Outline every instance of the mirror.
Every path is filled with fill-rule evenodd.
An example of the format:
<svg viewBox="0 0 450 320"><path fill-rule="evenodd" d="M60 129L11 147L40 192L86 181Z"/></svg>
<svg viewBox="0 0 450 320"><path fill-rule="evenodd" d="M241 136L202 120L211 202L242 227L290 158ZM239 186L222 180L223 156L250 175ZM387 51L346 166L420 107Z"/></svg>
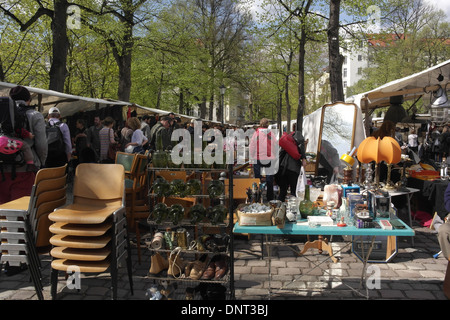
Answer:
<svg viewBox="0 0 450 320"><path fill-rule="evenodd" d="M315 173L320 176L327 176L327 184L333 174L333 169L337 166L341 176L344 167L339 158L344 154L350 152L355 144L355 129L357 114L357 107L355 104L339 102L322 106L322 113L317 150L316 168Z"/></svg>

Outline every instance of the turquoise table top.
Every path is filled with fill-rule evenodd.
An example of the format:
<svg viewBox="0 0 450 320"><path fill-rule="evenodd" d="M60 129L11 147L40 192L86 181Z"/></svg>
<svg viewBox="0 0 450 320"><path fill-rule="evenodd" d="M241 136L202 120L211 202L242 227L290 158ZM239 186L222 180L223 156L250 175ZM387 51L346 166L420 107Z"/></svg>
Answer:
<svg viewBox="0 0 450 320"><path fill-rule="evenodd" d="M300 224L287 222L282 230L276 226L240 226L237 222L233 229L233 233L262 234L285 235L328 235L369 236L414 236L415 232L409 226L399 219L399 221L404 225L405 229L399 229L385 230L381 228L358 228L354 226L339 227L337 226L327 226L309 227L306 220L300 222Z"/></svg>

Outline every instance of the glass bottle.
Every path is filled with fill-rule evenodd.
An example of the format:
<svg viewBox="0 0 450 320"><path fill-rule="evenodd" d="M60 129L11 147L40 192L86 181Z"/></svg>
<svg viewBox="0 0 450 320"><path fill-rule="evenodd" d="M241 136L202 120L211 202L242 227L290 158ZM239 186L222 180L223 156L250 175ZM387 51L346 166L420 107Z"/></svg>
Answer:
<svg viewBox="0 0 450 320"><path fill-rule="evenodd" d="M443 180L447 180L448 178L448 167L447 160L444 156L442 159L442 162L440 166L440 178Z"/></svg>
<svg viewBox="0 0 450 320"><path fill-rule="evenodd" d="M308 216L313 215L314 215L315 209L314 203L310 200L310 187L309 185L305 185L305 191L304 200L301 201L299 205L299 210L301 215L303 219L307 219Z"/></svg>

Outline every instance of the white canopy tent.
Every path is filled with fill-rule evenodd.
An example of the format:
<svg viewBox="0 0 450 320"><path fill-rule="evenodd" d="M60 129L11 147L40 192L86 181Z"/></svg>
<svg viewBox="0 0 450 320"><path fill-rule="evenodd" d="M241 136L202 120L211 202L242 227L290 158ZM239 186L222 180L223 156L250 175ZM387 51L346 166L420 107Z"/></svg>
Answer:
<svg viewBox="0 0 450 320"><path fill-rule="evenodd" d="M450 82L450 59L444 62L422 71L403 78L392 81L370 91L353 96L347 99L347 102L352 102L359 106L366 115L375 109L390 106L390 97L395 96L403 96L403 100L416 100L421 97L425 99L430 99L431 94L440 87L445 88ZM366 122L366 130L370 124Z"/></svg>
<svg viewBox="0 0 450 320"><path fill-rule="evenodd" d="M133 104L132 103L110 99L103 99L91 98L67 94L55 91L32 87L28 86L24 86L30 91L32 98L32 104L37 105L40 112L46 115L51 107L58 107L62 117L70 116L78 112L94 111L95 110L111 106L123 106L125 116L129 106L130 108ZM134 105L138 114L153 114L164 115L169 113L169 111L146 107L135 104ZM10 89L18 85L4 82L0 82L0 96L8 96ZM194 118L194 117L183 115L178 115L181 117L189 120Z"/></svg>

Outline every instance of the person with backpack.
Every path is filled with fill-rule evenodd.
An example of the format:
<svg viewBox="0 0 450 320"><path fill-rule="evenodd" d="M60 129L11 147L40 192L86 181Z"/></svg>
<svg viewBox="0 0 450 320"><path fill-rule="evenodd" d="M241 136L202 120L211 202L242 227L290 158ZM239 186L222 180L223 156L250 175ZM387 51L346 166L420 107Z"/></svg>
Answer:
<svg viewBox="0 0 450 320"><path fill-rule="evenodd" d="M61 118L60 111L57 107L53 107L49 109L48 117L48 121L46 127L47 137L48 151L48 155L47 160L45 166L48 168L55 167L59 167L69 163L71 159L72 149L70 130L67 124L61 121L60 118Z"/></svg>
<svg viewBox="0 0 450 320"><path fill-rule="evenodd" d="M34 184L35 174L38 169L42 168L46 160L48 150L46 138L45 120L41 113L31 106L31 94L24 86L16 86L11 89L9 93L9 97L4 97L0 99L0 134L12 138L22 143L23 155L23 160L13 164L9 163L1 162L0 167L2 171L0 175L0 204L15 200L21 197L30 195L33 184ZM13 145L18 146L21 144L10 140ZM13 118L14 124L11 121Z"/></svg>

